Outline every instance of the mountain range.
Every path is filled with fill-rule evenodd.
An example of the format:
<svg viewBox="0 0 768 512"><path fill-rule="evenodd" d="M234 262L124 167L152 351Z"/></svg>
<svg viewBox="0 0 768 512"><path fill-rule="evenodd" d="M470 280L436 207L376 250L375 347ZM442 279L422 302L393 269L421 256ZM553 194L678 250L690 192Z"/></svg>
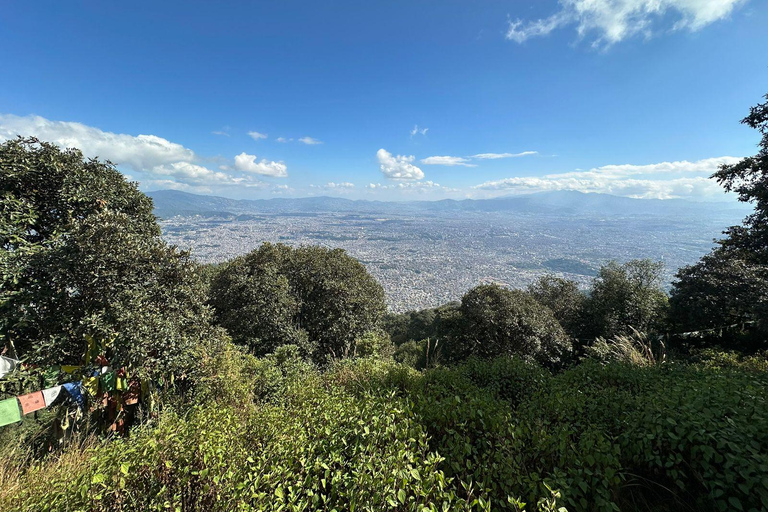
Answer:
<svg viewBox="0 0 768 512"><path fill-rule="evenodd" d="M695 202L679 199L639 199L603 194L572 191L554 191L487 199L479 199L424 201L402 201L394 202L349 199L324 196L300 198L280 198L249 200L239 200L214 196L200 195L174 190L161 190L148 193L155 205L155 214L162 219L179 216L226 217L246 214L319 213L325 212L348 213L438 214L442 212L504 212L541 215L659 216L664 217L725 215L729 217L747 214L752 206L734 202Z"/></svg>

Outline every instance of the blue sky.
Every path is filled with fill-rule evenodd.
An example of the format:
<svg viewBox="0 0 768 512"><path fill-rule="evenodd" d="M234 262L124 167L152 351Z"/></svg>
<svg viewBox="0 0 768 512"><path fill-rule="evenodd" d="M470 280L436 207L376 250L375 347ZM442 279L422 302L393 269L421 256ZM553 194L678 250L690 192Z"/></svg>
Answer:
<svg viewBox="0 0 768 512"><path fill-rule="evenodd" d="M0 17L0 139L29 134L111 160L145 190L171 188L238 198L326 195L376 199L427 199L481 197L561 189L644 197L722 200L725 195L706 177L721 164L755 153L758 136L738 122L768 89L768 5L758 0L521 0L468 1L302 2L288 0L277 2L4 2Z"/></svg>

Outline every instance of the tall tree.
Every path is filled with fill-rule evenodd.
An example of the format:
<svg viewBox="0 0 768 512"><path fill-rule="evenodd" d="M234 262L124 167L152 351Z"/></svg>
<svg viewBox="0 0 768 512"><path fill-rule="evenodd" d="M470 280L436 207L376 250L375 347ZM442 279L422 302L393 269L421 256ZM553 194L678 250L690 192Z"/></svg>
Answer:
<svg viewBox="0 0 768 512"><path fill-rule="evenodd" d="M741 121L761 134L758 153L754 156L745 158L733 165L724 165L712 176L728 192L737 192L740 201L754 204L754 212L745 218L741 225L730 227L716 248L694 265L685 267L679 271L673 287L671 301L673 317L680 328L691 330L715 328L742 323L764 347L768 328L768 101L751 107L749 115ZM736 341L732 336L723 341Z"/></svg>
<svg viewBox="0 0 768 512"><path fill-rule="evenodd" d="M529 286L528 291L538 302L548 307L569 335L575 338L581 337L584 327L583 323L584 307L586 300L586 294L579 289L577 283L574 281L550 275L544 275Z"/></svg>
<svg viewBox="0 0 768 512"><path fill-rule="evenodd" d="M217 321L226 328L236 342L249 346L256 354L265 354L284 344L296 344L320 362L328 357L342 358L355 353L355 341L379 327L386 309L383 288L367 271L363 265L340 249L328 249L320 247L301 247L296 249L280 244L274 245L266 243L250 253L231 262L214 278L211 288L211 304L215 307Z"/></svg>
<svg viewBox="0 0 768 512"><path fill-rule="evenodd" d="M78 150L62 150L53 145L30 138L7 141L0 145L0 335L3 342L12 341L23 358L36 364L79 364L87 348L86 336L108 342L113 365L126 365L153 374L189 375L195 372L195 346L217 335L204 302L204 290L189 256L165 245L160 236L160 230L152 211L152 202L109 163L85 159Z"/></svg>
<svg viewBox="0 0 768 512"><path fill-rule="evenodd" d="M571 347L570 340L549 308L539 303L526 292L519 290L511 290L495 284L478 286L468 291L462 298L460 310L462 327L462 332L450 338L446 354L450 359L460 360L470 356L489 357L504 355L514 355L533 358L545 364L555 364L560 362L569 354Z"/></svg>
<svg viewBox="0 0 768 512"><path fill-rule="evenodd" d="M591 291L585 306L587 319L585 332L591 337L608 337L631 334L632 328L642 332L653 332L663 329L669 300L662 286L662 277L663 263L646 260L632 260L622 264L611 262L601 268L593 282Z"/></svg>

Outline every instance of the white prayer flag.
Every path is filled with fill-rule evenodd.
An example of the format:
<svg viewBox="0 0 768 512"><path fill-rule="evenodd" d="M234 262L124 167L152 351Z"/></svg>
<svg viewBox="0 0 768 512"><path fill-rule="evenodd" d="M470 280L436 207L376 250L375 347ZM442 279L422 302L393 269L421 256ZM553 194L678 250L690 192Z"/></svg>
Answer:
<svg viewBox="0 0 768 512"><path fill-rule="evenodd" d="M62 386L59 385L54 387L43 390L42 392L44 399L45 406L48 407L53 403L61 392Z"/></svg>
<svg viewBox="0 0 768 512"><path fill-rule="evenodd" d="M2 378L11 371L16 368L20 361L3 356L0 355L0 378Z"/></svg>

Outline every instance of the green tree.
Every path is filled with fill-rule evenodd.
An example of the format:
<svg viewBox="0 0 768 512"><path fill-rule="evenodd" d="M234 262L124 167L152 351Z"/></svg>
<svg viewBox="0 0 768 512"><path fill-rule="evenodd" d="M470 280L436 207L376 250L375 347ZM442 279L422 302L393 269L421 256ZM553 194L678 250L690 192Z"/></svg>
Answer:
<svg viewBox="0 0 768 512"><path fill-rule="evenodd" d="M456 321L458 314L459 303L451 302L435 308L430 308L398 314L392 313L385 316L384 321L384 328L389 334L394 344L398 346L410 341L416 341L430 338L434 340L438 340L455 334L457 328Z"/></svg>
<svg viewBox="0 0 768 512"><path fill-rule="evenodd" d="M663 263L645 260L632 260L622 264L611 262L601 268L593 282L590 294L585 305L587 322L585 332L591 337L611 337L631 334L633 328L641 332L656 332L664 327L668 305L668 298L662 287L662 279Z"/></svg>
<svg viewBox="0 0 768 512"><path fill-rule="evenodd" d="M78 150L63 150L35 139L16 139L0 144L0 270L0 337L14 343L20 355L29 362L43 364L81 364L87 346L86 335L110 343L106 348L114 366L126 365L152 375L192 376L196 371L196 349L220 334L210 324L210 314L204 303L204 290L189 255L167 246L160 238L160 231L152 211L152 202L109 163L85 159Z"/></svg>
<svg viewBox="0 0 768 512"><path fill-rule="evenodd" d="M252 252L229 263L212 281L210 302L215 308L217 321L226 328L236 342L248 346L257 354L265 354L284 344L295 344L319 362L328 357L339 358L353 356L356 340L379 327L386 309L383 288L367 271L363 265L340 249L328 249L320 247L301 247L296 249L280 244L275 245L266 243Z"/></svg>
<svg viewBox="0 0 768 512"><path fill-rule="evenodd" d="M568 334L575 338L581 337L584 326L584 308L587 295L578 288L578 284L574 281L550 275L544 275L528 287L528 292L541 304L547 306Z"/></svg>
<svg viewBox="0 0 768 512"><path fill-rule="evenodd" d="M754 156L745 158L732 165L723 165L713 176L726 191L737 193L740 201L752 203L755 208L753 213L746 217L740 226L731 226L716 248L694 265L681 269L673 286L671 301L673 317L678 327L688 330L716 328L733 324L745 324L753 337L764 346L768 324L768 225L768 101L752 107L748 116L741 121L761 134L758 153ZM723 341L736 341L732 336Z"/></svg>
<svg viewBox="0 0 768 512"><path fill-rule="evenodd" d="M534 298L524 291L507 289L495 284L478 286L468 291L462 298L460 310L461 314L462 334L449 340L447 355L451 360L462 360L472 356L487 358L504 355L515 355L533 358L543 363L554 364L561 362L570 351L571 346L569 338L549 308L537 302Z"/></svg>

